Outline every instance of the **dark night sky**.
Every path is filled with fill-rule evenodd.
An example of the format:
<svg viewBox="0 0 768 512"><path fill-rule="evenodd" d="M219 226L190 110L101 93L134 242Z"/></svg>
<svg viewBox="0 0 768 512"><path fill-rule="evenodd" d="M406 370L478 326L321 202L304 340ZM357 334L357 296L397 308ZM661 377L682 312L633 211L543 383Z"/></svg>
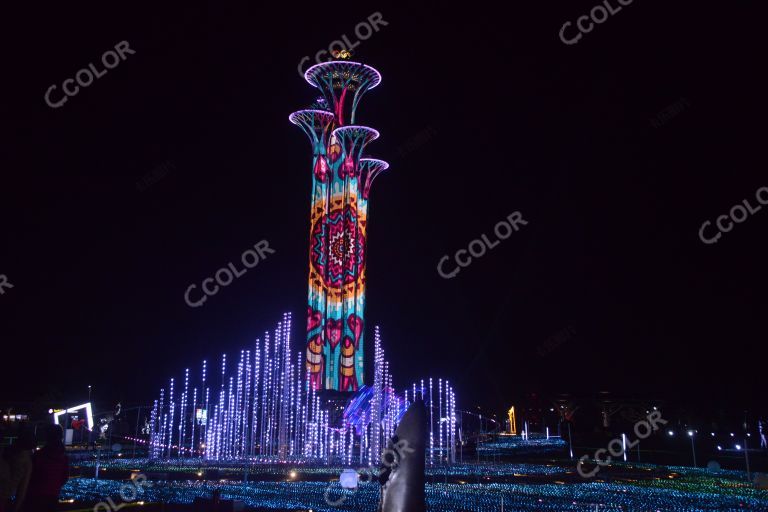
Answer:
<svg viewBox="0 0 768 512"><path fill-rule="evenodd" d="M520 4L508 10L475 2L461 10L444 3L412 3L405 9L378 2L313 10L301 5L176 7L45 7L3 17L3 93L0 102L0 270L15 287L0 295L1 402L23 402L51 393L69 404L83 398L90 383L96 400L148 403L170 376L248 345L287 311L294 312L297 351L305 322L311 150L305 136L287 120L288 113L308 106L317 95L297 74L298 60L321 49L378 10L389 24L356 48L356 58L381 70L383 83L362 100L357 120L382 132L367 152L392 164L373 186L368 246L368 322L380 324L397 385L428 375L449 377L457 385L460 402L502 408L528 391L593 393L606 390L637 396L756 406L765 389L765 328L768 312L767 206L710 246L699 241L698 228L767 185L765 147L764 19L747 6L633 2L570 47L558 40L559 27L598 5L596 1ZM184 289L208 276L264 238L277 252L195 310L184 303ZM485 233L515 210L530 223L449 281L438 277L436 263ZM124 39L136 53L56 110L44 104L45 89L70 77ZM544 357L536 349L569 326L576 334ZM689 104L661 127L652 127L649 120L681 99ZM136 184L165 161L173 168L141 192ZM423 132L432 138L403 156L400 151Z"/></svg>

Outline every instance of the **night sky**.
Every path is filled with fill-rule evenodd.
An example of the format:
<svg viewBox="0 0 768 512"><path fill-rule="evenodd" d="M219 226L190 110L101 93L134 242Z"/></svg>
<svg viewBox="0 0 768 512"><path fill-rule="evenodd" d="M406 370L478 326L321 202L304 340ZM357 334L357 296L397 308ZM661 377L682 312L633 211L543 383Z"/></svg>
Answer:
<svg viewBox="0 0 768 512"><path fill-rule="evenodd" d="M171 376L247 347L287 311L293 311L295 350L303 346L306 310L311 150L304 134L287 120L290 113L309 106L318 95L297 73L299 62L344 35L356 42L355 26L378 11L387 24L354 49L355 59L378 68L384 80L360 102L357 121L382 132L366 153L392 164L373 186L368 237L367 322L380 325L397 386L428 375L452 380L462 406L482 405L500 411L529 392L618 395L758 409L765 390L768 205L709 245L699 240L699 227L709 219L708 236L716 235L715 219L746 199L755 209L757 189L767 186L765 149L764 19L744 5L632 2L570 46L557 35L567 20L569 38L579 33L574 21L599 3L594 1L510 4L507 10L471 2L461 10L445 2L412 3L405 9L387 3L242 5L81 7L68 4L3 15L3 93L0 102L0 272L12 286L0 294L0 405L50 399L69 406L86 398L89 383L99 404L150 403ZM184 303L184 291L228 264L262 239L276 252L195 309ZM529 223L451 279L440 278L436 264L485 234L492 239L494 226L516 210ZM56 109L46 106L45 92L86 67L123 40L136 52Z"/></svg>

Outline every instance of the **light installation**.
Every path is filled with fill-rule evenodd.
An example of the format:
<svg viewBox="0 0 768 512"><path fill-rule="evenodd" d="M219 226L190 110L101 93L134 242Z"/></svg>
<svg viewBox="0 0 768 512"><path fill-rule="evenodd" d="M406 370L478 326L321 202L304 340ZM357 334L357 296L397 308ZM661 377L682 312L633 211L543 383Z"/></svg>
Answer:
<svg viewBox="0 0 768 512"><path fill-rule="evenodd" d="M285 313L272 334L267 333L250 348L241 350L236 364L222 354L220 373L210 377L207 361L202 362L199 373L185 369L181 387L173 377L153 404L150 417L149 457L156 460L174 458L275 463L370 465L378 464L387 440L392 436L402 415L415 398L423 399L429 411L431 424L427 460L431 464L454 463L457 434L455 392L446 379L426 379L399 393L395 389L388 363L385 359L379 328L374 329L374 385L361 387L347 405L341 420L333 421L330 412L324 408L319 391L311 386L311 376L303 363L303 353L291 351L291 313Z"/></svg>
<svg viewBox="0 0 768 512"><path fill-rule="evenodd" d="M84 404L72 407L65 410L55 411L53 414L53 423L59 426L59 420L60 416L67 414L71 414L81 410L85 411L86 418L88 430L92 430L94 426L93 415L92 410L92 406L90 402Z"/></svg>
<svg viewBox="0 0 768 512"><path fill-rule="evenodd" d="M494 463L489 465L462 465L426 468L430 477L425 489L428 509L443 512L484 512L504 509L519 511L575 512L600 511L669 511L684 512L726 510L768 510L768 494L745 483L743 473L723 470L715 471L685 467L654 467L643 465L616 464L624 477L615 481L587 481L574 475L572 466ZM141 499L148 502L179 503L192 503L196 497L209 497L216 489L229 498L243 500L249 507L274 510L311 510L327 512L342 510L375 510L379 497L379 483L375 481L360 482L356 492L344 491L337 482L330 483L326 480L337 477L341 468L301 468L296 471L302 480L288 479L289 469L263 466L265 476L262 481L253 482L175 478L157 482L136 490ZM71 478L62 490L62 498L94 502L109 496L117 499L125 482L120 480L81 478ZM347 496L344 509L328 504L328 496L334 497ZM640 478L626 478L627 471L645 475ZM129 469L135 461L125 461ZM549 482L542 482L541 476L546 476ZM317 476L322 478L302 478L306 476Z"/></svg>
<svg viewBox="0 0 768 512"><path fill-rule="evenodd" d="M516 426L516 422L515 409L513 405L508 411L509 429L508 433L511 435L516 435L517 433Z"/></svg>
<svg viewBox="0 0 768 512"><path fill-rule="evenodd" d="M380 135L375 129L354 124L357 106L364 93L381 83L381 75L370 66L350 61L331 61L308 68L304 78L323 94L311 108L291 113L289 120L302 128L310 139L313 157L307 343L303 354L291 351L291 315L286 313L271 336L268 332L250 348L240 351L236 364L222 355L220 372L210 374L205 360L199 373L185 370L181 387L173 377L154 402L150 417L149 457L155 460L185 458L221 461L275 462L372 465L379 463L382 451L408 406L418 398L429 408L430 428L427 459L430 464L454 463L457 427L455 393L446 379L427 379L398 394L385 358L378 326L374 331L373 384L365 387L363 379L366 240L369 197L373 179L389 167L385 161L362 157L366 145ZM353 392L341 418L333 417L321 393L325 390Z"/></svg>
<svg viewBox="0 0 768 512"><path fill-rule="evenodd" d="M380 136L375 129L355 124L356 109L362 96L381 82L381 74L371 67L360 63L341 60L318 64L306 70L305 79L323 94L310 109L300 110L289 115L290 121L302 128L310 140L312 148L312 186L310 220L308 313L306 362L312 388L356 392L364 383L365 290L366 246L369 194L372 182L379 173L388 168L388 164L381 160L362 157L367 144Z"/></svg>

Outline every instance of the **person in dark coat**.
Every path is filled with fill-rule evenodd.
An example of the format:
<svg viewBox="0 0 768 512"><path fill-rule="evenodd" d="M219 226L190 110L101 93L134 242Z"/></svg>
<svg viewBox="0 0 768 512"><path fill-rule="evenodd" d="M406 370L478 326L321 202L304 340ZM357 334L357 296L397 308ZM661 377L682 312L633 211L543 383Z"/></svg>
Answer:
<svg viewBox="0 0 768 512"><path fill-rule="evenodd" d="M32 475L29 483L24 512L48 512L57 510L59 495L62 487L67 481L69 474L69 461L62 441L63 435L62 427L55 425L48 429L45 446L34 454Z"/></svg>
<svg viewBox="0 0 768 512"><path fill-rule="evenodd" d="M22 509L27 491L28 485L31 475L33 463L32 453L35 447L34 435L28 430L22 429L18 438L14 444L7 448L3 456L9 468L9 477L6 486L2 493L5 507L11 512L16 512ZM11 504L10 498L14 498Z"/></svg>

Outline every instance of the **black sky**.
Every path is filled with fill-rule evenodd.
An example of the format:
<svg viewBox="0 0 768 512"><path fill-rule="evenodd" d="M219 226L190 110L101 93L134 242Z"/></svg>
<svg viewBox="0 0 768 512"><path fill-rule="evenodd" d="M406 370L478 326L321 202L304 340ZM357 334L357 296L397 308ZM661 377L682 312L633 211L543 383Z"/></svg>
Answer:
<svg viewBox="0 0 768 512"><path fill-rule="evenodd" d="M288 113L308 106L317 95L296 73L300 59L325 47L377 11L388 24L357 48L355 58L380 69L384 81L361 102L358 121L382 132L367 152L392 164L373 186L368 244L368 322L380 324L397 385L428 374L452 379L463 403L505 407L527 391L593 393L606 390L629 395L757 406L765 387L768 206L709 246L699 241L698 228L766 186L764 20L750 6L633 2L570 47L559 41L559 28L599 4L595 1L452 6L446 3L358 3L350 6L256 5L49 6L3 16L3 95L0 101L0 270L15 287L0 296L1 402L24 402L50 393L68 403L84 399L88 383L99 400L148 403L169 377L247 346L286 311L294 312L297 351L305 322L311 150L302 132L288 122ZM196 310L184 304L184 292L264 238L277 252ZM436 263L485 233L515 210L530 223L451 280L439 278ZM56 110L46 106L42 95L125 39L136 53ZM544 357L537 349L567 327L576 333ZM136 184L167 161L171 171L143 191ZM658 128L649 122L670 105L683 103L682 111ZM429 139L403 155L402 150L426 132Z"/></svg>

